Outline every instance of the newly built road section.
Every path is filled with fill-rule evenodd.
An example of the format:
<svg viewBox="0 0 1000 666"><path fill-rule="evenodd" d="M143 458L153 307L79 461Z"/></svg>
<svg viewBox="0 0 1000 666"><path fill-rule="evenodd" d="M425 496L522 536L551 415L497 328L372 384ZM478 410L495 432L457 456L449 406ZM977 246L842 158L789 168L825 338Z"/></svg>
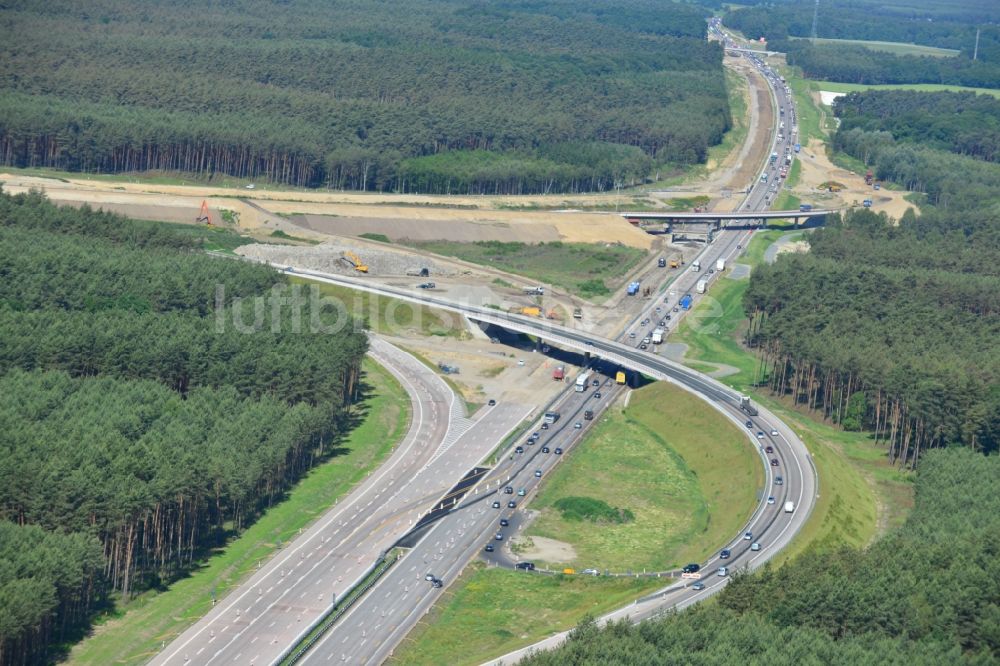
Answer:
<svg viewBox="0 0 1000 666"><path fill-rule="evenodd" d="M370 355L391 371L410 395L413 416L409 430L388 461L288 547L266 563L245 584L217 604L212 611L178 637L150 662L154 664L270 664L280 659L339 598L364 577L375 561L433 507L436 501L503 440L533 410L529 405L507 404L482 409L475 421L464 417L459 399L437 374L415 358L373 336Z"/></svg>

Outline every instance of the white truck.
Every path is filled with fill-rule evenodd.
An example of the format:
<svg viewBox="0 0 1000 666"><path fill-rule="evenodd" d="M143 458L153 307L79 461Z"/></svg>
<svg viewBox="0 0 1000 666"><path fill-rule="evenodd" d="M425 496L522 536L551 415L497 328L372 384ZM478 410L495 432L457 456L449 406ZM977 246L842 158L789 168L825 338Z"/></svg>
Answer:
<svg viewBox="0 0 1000 666"><path fill-rule="evenodd" d="M577 378L575 384L575 392L584 392L587 388L589 383L590 371L583 371Z"/></svg>
<svg viewBox="0 0 1000 666"><path fill-rule="evenodd" d="M692 262L692 269L694 272L698 272L702 269L701 268L700 260L696 259Z"/></svg>
<svg viewBox="0 0 1000 666"><path fill-rule="evenodd" d="M716 263L716 267L715 268L717 272L721 272L725 270L725 263L726 263L724 258L719 258Z"/></svg>
<svg viewBox="0 0 1000 666"><path fill-rule="evenodd" d="M661 328L656 328L653 332L651 338L651 342L654 344L660 344L663 342L664 330Z"/></svg>
<svg viewBox="0 0 1000 666"><path fill-rule="evenodd" d="M696 284L696 292L699 294L704 294L707 289L707 284L708 284L706 279L700 279Z"/></svg>
<svg viewBox="0 0 1000 666"><path fill-rule="evenodd" d="M794 502L790 501L786 501L784 507L784 512L787 513L793 513L794 511Z"/></svg>

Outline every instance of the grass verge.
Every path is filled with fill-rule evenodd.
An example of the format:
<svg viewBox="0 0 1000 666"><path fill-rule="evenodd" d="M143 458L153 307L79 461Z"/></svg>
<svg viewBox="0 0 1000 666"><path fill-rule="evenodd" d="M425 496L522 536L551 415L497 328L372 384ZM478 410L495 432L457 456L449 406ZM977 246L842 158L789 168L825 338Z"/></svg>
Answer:
<svg viewBox="0 0 1000 666"><path fill-rule="evenodd" d="M749 394L778 415L798 433L810 451L819 476L819 497L812 515L801 533L776 561L784 561L812 547L831 548L842 545L863 546L887 529L901 525L913 504L912 475L898 470L888 464L883 451L873 446L868 434L847 432L817 419L813 415L790 405L789 401L776 399L765 390L756 390L758 358L741 344L741 340L746 324L741 298L747 287L747 281L720 280L711 290L712 299L705 299L683 323L671 340L688 344L689 348L685 363L701 370L706 363L724 363L738 368L741 372L719 379L741 392ZM770 231L755 236L741 262L753 265L760 263L767 248L782 233Z"/></svg>
<svg viewBox="0 0 1000 666"><path fill-rule="evenodd" d="M364 359L365 380L371 385L370 397L364 401L365 418L339 445L347 452L317 467L298 483L283 502L274 506L240 536L206 560L187 577L176 582L164 591L149 591L118 607L116 617L105 616L89 637L74 647L68 661L77 664L142 664L156 654L164 641L168 644L188 626L209 611L213 594L220 599L256 570L258 562L265 561L323 513L385 459L407 429L410 417L408 396L392 375L376 363Z"/></svg>
<svg viewBox="0 0 1000 666"><path fill-rule="evenodd" d="M598 615L623 605L651 591L664 586L664 580L652 578L619 578L561 575L547 576L487 567L477 561L468 567L433 608L427 618L421 621L400 646L389 663L395 665L452 665L477 664L551 635L571 628L586 614Z"/></svg>
<svg viewBox="0 0 1000 666"><path fill-rule="evenodd" d="M484 241L469 243L449 241L421 241L407 243L415 248L515 273L540 282L559 286L585 297L606 296L623 278L647 253L640 249L616 245L553 242L533 244L517 242Z"/></svg>
<svg viewBox="0 0 1000 666"><path fill-rule="evenodd" d="M324 304L333 301L339 302L349 315L366 322L373 331L389 335L406 336L415 333L426 336L446 336L461 337L465 331L460 316L394 299L347 287L316 282L305 278L290 276L290 283L317 287Z"/></svg>
<svg viewBox="0 0 1000 666"><path fill-rule="evenodd" d="M755 505L756 493L763 485L763 475L758 456L741 431L696 397L668 383L655 383L633 392L626 409L613 408L546 481L532 508L542 512L527 530L528 536L543 536L572 544L577 554L576 561L549 563L617 572L670 570L690 561L700 561L739 530ZM634 514L634 520L617 523L567 519L557 506L568 497L586 497Z"/></svg>

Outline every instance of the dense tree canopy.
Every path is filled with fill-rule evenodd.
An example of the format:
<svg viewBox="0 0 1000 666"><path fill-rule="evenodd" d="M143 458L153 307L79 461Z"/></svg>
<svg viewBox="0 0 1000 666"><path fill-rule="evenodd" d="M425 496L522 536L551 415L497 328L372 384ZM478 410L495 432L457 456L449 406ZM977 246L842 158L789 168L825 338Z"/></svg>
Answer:
<svg viewBox="0 0 1000 666"><path fill-rule="evenodd" d="M590 621L578 627L564 646L520 661L525 666L757 663L780 664L988 664L1000 660L1000 557L1000 456L981 456L964 450L934 451L919 464L915 506L904 528L881 539L866 551L809 552L776 571L768 567L754 574L736 573L717 601L636 626L620 622L599 631Z"/></svg>
<svg viewBox="0 0 1000 666"><path fill-rule="evenodd" d="M837 113L844 119L833 146L873 166L877 178L897 182L927 194L922 215L906 214L898 223L862 209L829 219L827 227L811 235L809 255L789 256L755 270L744 303L751 320L750 342L760 347L771 387L851 429L872 429L892 460L911 465L924 447L960 445L993 452L1000 447L1000 176L992 145L1000 109L995 101L955 94L870 91L847 96L838 102Z"/></svg>
<svg viewBox="0 0 1000 666"><path fill-rule="evenodd" d="M49 642L87 619L95 601L115 590L125 595L151 584L172 579L235 530L241 530L314 464L338 453L337 441L352 422L350 406L357 393L361 357L367 349L366 335L346 315L312 303L304 294L298 309L290 303L296 289L269 267L201 255L196 237L86 209L58 208L37 194L0 195L0 396L0 551L7 547L6 536L26 551L8 565L0 552L0 664L44 659ZM44 566L66 566L62 579ZM42 560L37 570L25 568L32 558ZM48 556L62 548L65 562Z"/></svg>
<svg viewBox="0 0 1000 666"><path fill-rule="evenodd" d="M5 37L0 48L0 163L88 171L179 170L210 178L215 173L294 184L338 188L490 192L601 189L642 181L653 165L697 163L731 126L719 47L705 41L705 10L691 5L643 0L586 1L318 0L209 2L205 0L98 0L37 3L21 0L0 8Z"/></svg>

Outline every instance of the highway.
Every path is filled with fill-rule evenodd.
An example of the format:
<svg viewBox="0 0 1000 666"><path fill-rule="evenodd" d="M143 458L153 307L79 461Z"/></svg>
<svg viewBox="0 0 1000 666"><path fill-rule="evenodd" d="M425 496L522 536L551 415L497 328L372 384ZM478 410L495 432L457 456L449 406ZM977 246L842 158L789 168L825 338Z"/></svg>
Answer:
<svg viewBox="0 0 1000 666"><path fill-rule="evenodd" d="M631 346L607 340L600 336L530 318L504 314L472 304L460 304L379 285L359 279L325 275L294 268L287 272L342 284L462 313L473 319L537 335L549 343L590 353L656 378L671 381L698 394L746 431L767 471L760 503L742 531L751 532L750 540L736 534L728 547L732 554L723 562L717 554L702 564L704 589L691 588L691 581L677 582L647 599L607 616L638 620L663 612L664 608L686 606L720 590L729 577L714 575L717 566L756 568L783 548L806 521L816 498L816 475L804 444L775 416L762 409L753 417L739 409L739 397L721 383L636 347L666 314L680 315L678 301L700 278L716 279L716 260L723 259L728 267L752 236L753 230L722 231L699 257L703 271L684 270L667 286L665 298L656 297L626 330ZM538 443L498 467L477 494L465 498L457 510L439 521L421 542L305 656L305 663L381 663L443 591L426 580L428 573L448 584L496 533L505 534L498 521L509 517L520 503L530 498L537 484L559 460L552 452L554 446L572 447L582 430L564 428L543 435ZM747 209L766 209L777 189L778 166L769 164L763 170L776 176L754 182L743 205ZM772 151L781 156L792 152L793 132L779 133L775 127ZM561 409L577 415L592 393L569 394ZM795 114L784 86L773 88L777 105L786 110L782 117L794 120ZM524 488L525 498L500 493L500 488L509 485L517 492ZM565 636L552 638L530 648L545 648L558 643ZM510 664L525 653L521 650L500 660ZM763 68L769 81L780 86L777 76ZM794 508L789 514L784 511L784 503L792 500ZM605 389L604 405L613 397L612 390ZM549 446L550 454L541 454L541 446ZM515 508L507 508L507 501L515 501ZM491 500L500 502L500 508L494 508Z"/></svg>
<svg viewBox="0 0 1000 666"><path fill-rule="evenodd" d="M223 599L206 616L185 631L150 661L154 664L274 664L333 605L335 599L362 579L381 553L393 545L454 484L501 442L534 408L528 405L502 404L480 410L475 420L465 418L460 402L442 379L422 362L373 336L369 353L401 382L411 399L412 421L405 437L382 466L285 549L262 566L246 583Z"/></svg>

